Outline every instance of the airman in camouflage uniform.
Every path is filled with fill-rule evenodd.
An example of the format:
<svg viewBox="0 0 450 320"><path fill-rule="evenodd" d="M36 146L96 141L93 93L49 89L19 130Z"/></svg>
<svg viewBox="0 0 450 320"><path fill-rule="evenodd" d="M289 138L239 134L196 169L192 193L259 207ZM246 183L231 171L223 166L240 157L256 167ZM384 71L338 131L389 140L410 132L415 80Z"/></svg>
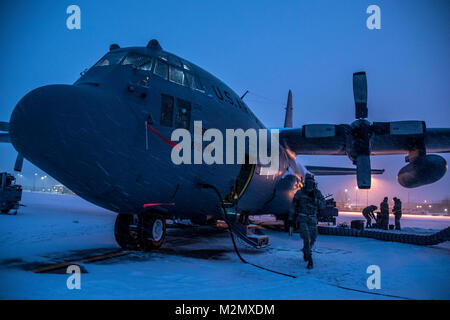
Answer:
<svg viewBox="0 0 450 320"><path fill-rule="evenodd" d="M393 198L394 202L393 213L395 217L395 229L397 230L401 230L400 221L402 214L402 204L401 200L395 197Z"/></svg>
<svg viewBox="0 0 450 320"><path fill-rule="evenodd" d="M304 260L308 262L307 267L309 269L313 268L313 264L311 248L313 246L317 236L317 215L319 210L324 209L325 205L325 200L321 192L317 188L314 178L310 173L305 176L305 185L299 190L298 190L294 197L293 202L289 215L289 220L290 225L297 225L300 235L303 240L303 252Z"/></svg>
<svg viewBox="0 0 450 320"><path fill-rule="evenodd" d="M377 210L377 206L371 205L366 207L365 207L362 212L363 215L366 220L366 228L371 228L372 226L372 219L374 219L376 220L374 213L375 210Z"/></svg>
<svg viewBox="0 0 450 320"><path fill-rule="evenodd" d="M383 201L383 202L380 203L380 215L381 219L380 224L378 227L383 229L388 230L389 222L389 208L388 199L386 196ZM378 221L377 224L378 226Z"/></svg>

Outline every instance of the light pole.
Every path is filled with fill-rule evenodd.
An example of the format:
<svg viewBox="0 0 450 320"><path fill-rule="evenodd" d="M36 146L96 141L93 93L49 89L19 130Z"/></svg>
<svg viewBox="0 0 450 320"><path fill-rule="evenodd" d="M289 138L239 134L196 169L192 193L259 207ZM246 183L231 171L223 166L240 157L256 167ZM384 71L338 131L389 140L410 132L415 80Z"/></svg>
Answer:
<svg viewBox="0 0 450 320"><path fill-rule="evenodd" d="M42 188L43 190L41 191L46 191L46 182L45 184L47 176L46 175L41 177L42 183Z"/></svg>
<svg viewBox="0 0 450 320"><path fill-rule="evenodd" d="M355 186L355 205L357 211L358 209L358 188L359 187Z"/></svg>
<svg viewBox="0 0 450 320"><path fill-rule="evenodd" d="M35 173L34 172L33 181L33 191L36 191L36 176L39 174Z"/></svg>
<svg viewBox="0 0 450 320"><path fill-rule="evenodd" d="M407 206L408 212L411 208L410 201L410 193L408 190L408 202Z"/></svg>

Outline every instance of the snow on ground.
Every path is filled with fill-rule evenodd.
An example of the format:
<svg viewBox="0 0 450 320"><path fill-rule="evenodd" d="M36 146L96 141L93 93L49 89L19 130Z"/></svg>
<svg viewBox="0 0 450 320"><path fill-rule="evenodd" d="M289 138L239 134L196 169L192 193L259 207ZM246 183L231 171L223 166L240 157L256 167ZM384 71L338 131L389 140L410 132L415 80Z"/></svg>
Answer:
<svg viewBox="0 0 450 320"><path fill-rule="evenodd" d="M268 272L240 262L234 252L228 231L207 227L170 228L165 244L160 250L148 253L132 252L127 255L93 263L79 263L88 272L81 275L81 290L69 290L66 285L67 275L64 269L47 273L34 273L30 271L42 265L70 261L78 261L83 257L118 251L113 234L115 214L95 206L75 196L32 193L23 193L23 203L27 206L21 208L17 216L0 215L0 299L221 299L389 299L394 298L425 299L450 299L450 247L448 243L436 246L424 247L359 238L331 236L320 236L314 250L315 269L307 271L299 253L300 243L298 233L291 238L285 233L274 231L265 231L270 237L270 247L262 250L251 249L240 246L242 255L249 261L271 269L295 275L295 279ZM450 223L449 217L422 218L404 217L403 224L404 228L426 233L447 227ZM366 285L367 276L366 267L374 264L381 267L381 290L369 290ZM338 221L349 221L357 217L344 212Z"/></svg>

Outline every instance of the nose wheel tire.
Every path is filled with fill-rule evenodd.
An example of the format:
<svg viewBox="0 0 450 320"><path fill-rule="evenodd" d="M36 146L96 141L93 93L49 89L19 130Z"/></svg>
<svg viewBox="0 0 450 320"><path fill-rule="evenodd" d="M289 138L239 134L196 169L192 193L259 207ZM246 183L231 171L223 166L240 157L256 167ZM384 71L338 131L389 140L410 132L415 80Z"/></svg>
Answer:
<svg viewBox="0 0 450 320"><path fill-rule="evenodd" d="M142 250L146 251L159 248L163 244L166 234L166 222L164 218L148 213L142 213L136 217L130 214L117 214L114 232L116 241L123 249L132 250Z"/></svg>
<svg viewBox="0 0 450 320"><path fill-rule="evenodd" d="M142 224L141 243L143 250L150 250L159 248L163 244L166 234L166 223L165 219L160 217L149 214L142 214Z"/></svg>

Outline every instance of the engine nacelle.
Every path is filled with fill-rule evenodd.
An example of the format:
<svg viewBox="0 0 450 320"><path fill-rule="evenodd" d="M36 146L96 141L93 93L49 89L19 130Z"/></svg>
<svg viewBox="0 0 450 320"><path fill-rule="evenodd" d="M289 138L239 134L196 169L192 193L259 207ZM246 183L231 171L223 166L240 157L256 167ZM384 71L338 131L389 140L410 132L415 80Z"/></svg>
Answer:
<svg viewBox="0 0 450 320"><path fill-rule="evenodd" d="M398 172L397 179L400 185L406 188L414 188L436 182L444 176L447 170L447 164L446 160L442 157L438 155L427 155L421 156L411 160L409 164L404 167Z"/></svg>

